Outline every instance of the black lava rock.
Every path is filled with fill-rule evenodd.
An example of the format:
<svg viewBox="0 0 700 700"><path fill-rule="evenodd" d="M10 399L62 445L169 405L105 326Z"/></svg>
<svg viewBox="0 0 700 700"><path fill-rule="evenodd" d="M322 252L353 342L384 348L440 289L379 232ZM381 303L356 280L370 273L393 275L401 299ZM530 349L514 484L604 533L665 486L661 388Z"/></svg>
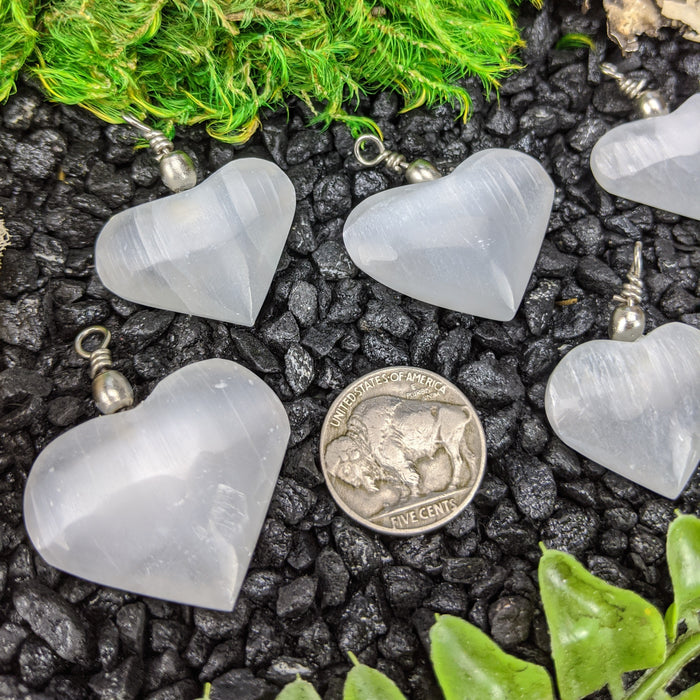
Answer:
<svg viewBox="0 0 700 700"><path fill-rule="evenodd" d="M268 344L279 350L286 350L291 344L299 341L300 335L298 325L294 317L290 312L286 312L277 319L265 325L261 330L262 337Z"/></svg>
<svg viewBox="0 0 700 700"><path fill-rule="evenodd" d="M134 656L129 656L122 664L112 671L98 673L90 679L90 688L98 698L106 700L132 700L138 696L143 684L143 669L140 659Z"/></svg>
<svg viewBox="0 0 700 700"><path fill-rule="evenodd" d="M525 316L531 333L536 336L540 335L549 327L554 311L554 302L558 297L561 290L561 285L559 281L545 278L539 282L537 286L525 297L523 305Z"/></svg>
<svg viewBox="0 0 700 700"><path fill-rule="evenodd" d="M388 602L397 610L411 609L419 607L431 588L430 579L425 575L406 566L393 566L382 569L382 579Z"/></svg>
<svg viewBox="0 0 700 700"><path fill-rule="evenodd" d="M361 530L348 524L344 518L336 518L333 522L333 536L340 555L352 576L366 576L381 565L382 561L381 551L375 541Z"/></svg>
<svg viewBox="0 0 700 700"><path fill-rule="evenodd" d="M56 131L46 129L36 131L25 141L19 142L16 146L10 161L10 167L13 173L20 176L33 179L45 179L52 175L57 169L57 157L65 153L66 145L64 137Z"/></svg>
<svg viewBox="0 0 700 700"><path fill-rule="evenodd" d="M47 646L35 637L30 637L22 645L18 660L20 677L24 683L31 687L38 688L44 686L63 666L62 659Z"/></svg>
<svg viewBox="0 0 700 700"><path fill-rule="evenodd" d="M117 340L123 341L132 352L140 350L150 344L162 335L167 330L175 315L171 312L163 311L141 310L130 316L121 327Z"/></svg>
<svg viewBox="0 0 700 700"><path fill-rule="evenodd" d="M99 631L97 640L98 654L99 661L103 669L107 671L112 670L116 667L118 660L120 648L119 632L115 624L111 620L104 623Z"/></svg>
<svg viewBox="0 0 700 700"><path fill-rule="evenodd" d="M302 327L313 325L316 321L318 317L318 293L315 287L306 281L300 280L294 284L290 292L288 303L290 310Z"/></svg>
<svg viewBox="0 0 700 700"><path fill-rule="evenodd" d="M521 596L508 596L499 599L488 608L491 635L496 642L506 649L517 645L523 642L528 638L534 611L533 605L528 599Z"/></svg>
<svg viewBox="0 0 700 700"><path fill-rule="evenodd" d="M289 141L286 154L286 162L290 165L295 165L303 162L314 156L328 151L331 147L331 140L328 132L309 129L295 133Z"/></svg>
<svg viewBox="0 0 700 700"><path fill-rule="evenodd" d="M327 548L320 553L316 561L316 573L319 578L322 597L320 604L324 607L339 605L345 601L350 575L340 555L332 549Z"/></svg>
<svg viewBox="0 0 700 700"><path fill-rule="evenodd" d="M316 184L313 189L314 211L319 221L324 221L336 217L347 216L352 205L351 185L347 177L343 172L323 177Z"/></svg>
<svg viewBox="0 0 700 700"><path fill-rule="evenodd" d="M246 665L255 668L269 664L281 652L283 640L280 628L272 614L267 609L259 609L254 612L249 624L245 649L245 655Z"/></svg>
<svg viewBox="0 0 700 700"><path fill-rule="evenodd" d="M598 529L598 521L595 515L587 511L580 509L567 508L556 512L546 523L542 533L545 546L554 549L558 549L578 556L593 545Z"/></svg>
<svg viewBox="0 0 700 700"><path fill-rule="evenodd" d="M491 407L506 406L524 397L524 387L513 366L503 362L498 362L492 354L486 353L481 359L465 366L460 370L457 381L459 386L464 390L468 398L478 407Z"/></svg>
<svg viewBox="0 0 700 700"><path fill-rule="evenodd" d="M18 587L13 596L13 603L17 612L37 636L44 640L59 657L71 662L88 664L93 657L94 650L91 642L89 628L78 612L59 595L49 588L35 581L28 581Z"/></svg>
<svg viewBox="0 0 700 700"><path fill-rule="evenodd" d="M28 295L15 302L0 299L0 316L4 320L0 327L0 341L12 345L35 351L41 348L45 337L48 331L48 325L40 297L36 295Z"/></svg>
<svg viewBox="0 0 700 700"><path fill-rule="evenodd" d="M219 640L238 635L247 626L251 613L251 606L245 598L240 597L232 613L226 613L204 609L195 609L193 619L195 627L206 635L209 639Z"/></svg>
<svg viewBox="0 0 700 700"><path fill-rule="evenodd" d="M129 652L141 656L144 648L147 617L146 606L142 603L132 603L121 608L117 614L116 621L122 645Z"/></svg>
<svg viewBox="0 0 700 700"><path fill-rule="evenodd" d="M4 254L0 274L0 285L8 297L15 298L21 293L36 290L39 284L39 267L35 258L29 251L19 250L10 247Z"/></svg>
<svg viewBox="0 0 700 700"><path fill-rule="evenodd" d="M292 617L297 617L306 612L313 603L316 594L317 584L317 580L309 576L303 576L280 588L277 600L277 613L281 618Z"/></svg>
<svg viewBox="0 0 700 700"><path fill-rule="evenodd" d="M358 654L374 641L387 632L386 623L382 614L383 610L369 597L358 592L350 600L342 615L339 625L338 633L338 646L343 653L351 652Z"/></svg>
<svg viewBox="0 0 700 700"><path fill-rule="evenodd" d="M312 357L299 343L295 343L290 346L285 355L284 361L285 367L285 375L290 386L295 395L300 395L304 393L311 383L314 377L314 363Z"/></svg>
<svg viewBox="0 0 700 700"><path fill-rule="evenodd" d="M320 245L313 254L313 259L318 267L320 274L326 279L332 281L341 280L353 276L357 273L357 269L348 254L345 248L338 241L326 241Z"/></svg>
<svg viewBox="0 0 700 700"><path fill-rule="evenodd" d="M98 161L91 169L86 180L86 186L89 191L97 196L110 207L115 207L125 204L130 201L134 193L134 185L128 173L117 169L112 165Z"/></svg>
<svg viewBox="0 0 700 700"><path fill-rule="evenodd" d="M530 518L537 520L548 518L554 511L556 504L556 486L552 472L548 466L535 457L516 456L510 459L507 466L509 482L516 504L521 512Z"/></svg>
<svg viewBox="0 0 700 700"><path fill-rule="evenodd" d="M246 331L236 328L232 328L230 334L235 346L242 360L249 365L255 370L262 373L278 372L280 368L279 362L275 356L257 337Z"/></svg>
<svg viewBox="0 0 700 700"><path fill-rule="evenodd" d="M249 669L234 669L220 676L212 682L210 700L228 700L233 697L239 700L272 700L277 693L277 688L263 680L254 676Z"/></svg>

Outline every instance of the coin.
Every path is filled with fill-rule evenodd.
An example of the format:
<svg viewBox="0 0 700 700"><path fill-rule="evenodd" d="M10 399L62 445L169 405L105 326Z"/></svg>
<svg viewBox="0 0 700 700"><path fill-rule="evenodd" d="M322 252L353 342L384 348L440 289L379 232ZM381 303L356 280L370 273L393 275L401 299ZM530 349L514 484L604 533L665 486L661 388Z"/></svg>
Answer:
<svg viewBox="0 0 700 700"><path fill-rule="evenodd" d="M486 458L485 435L475 409L458 388L438 374L414 367L401 366L382 369L368 374L350 384L331 405L322 427L320 448L322 468L329 490L340 507L355 520L378 532L399 535L416 535L437 529L456 517L472 499L484 474Z"/></svg>

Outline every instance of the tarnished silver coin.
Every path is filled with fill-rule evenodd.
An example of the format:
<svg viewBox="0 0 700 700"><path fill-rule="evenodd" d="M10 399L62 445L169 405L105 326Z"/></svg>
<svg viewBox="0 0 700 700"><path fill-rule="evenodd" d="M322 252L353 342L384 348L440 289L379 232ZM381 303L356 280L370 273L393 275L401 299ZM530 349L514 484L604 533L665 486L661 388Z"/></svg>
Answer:
<svg viewBox="0 0 700 700"><path fill-rule="evenodd" d="M482 426L473 406L456 386L433 372L413 367L389 367L365 375L348 386L333 403L323 423L320 448L322 468L331 494L346 513L367 527L379 532L398 535L416 535L439 528L458 515L472 499L483 477L486 459L485 437Z"/></svg>

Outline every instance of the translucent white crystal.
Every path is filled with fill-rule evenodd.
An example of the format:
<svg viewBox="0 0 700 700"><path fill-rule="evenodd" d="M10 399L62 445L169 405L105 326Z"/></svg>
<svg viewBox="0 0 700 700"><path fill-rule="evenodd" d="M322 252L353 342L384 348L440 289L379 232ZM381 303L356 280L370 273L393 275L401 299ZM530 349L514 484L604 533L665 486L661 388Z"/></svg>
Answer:
<svg viewBox="0 0 700 700"><path fill-rule="evenodd" d="M553 371L546 388L545 405L548 420L562 441L590 459L627 478L668 498L677 498L700 460L700 330L681 323L669 323L633 342L598 340L583 343L569 352Z"/></svg>
<svg viewBox="0 0 700 700"><path fill-rule="evenodd" d="M536 260L547 226L554 195L553 183L541 165L531 157L516 151L501 149L489 149L473 155L446 177L433 181L394 188L375 194L362 202L351 212L344 229L344 241L353 261L366 273L392 289L437 306L496 320L509 320L515 315Z"/></svg>
<svg viewBox="0 0 700 700"><path fill-rule="evenodd" d="M257 158L233 160L194 188L120 212L108 221L96 241L95 262L98 275L105 286L120 297L145 305L245 325L253 325L266 296L293 219L296 203L294 187L284 172L273 163Z"/></svg>
<svg viewBox="0 0 700 700"><path fill-rule="evenodd" d="M593 148L590 161L592 171L597 181L606 191L621 197L696 219L700 219L700 92L690 98L669 115L638 120L615 127L603 136Z"/></svg>
<svg viewBox="0 0 700 700"><path fill-rule="evenodd" d="M90 420L58 437L39 455L28 477L24 500L25 524L32 542L43 558L52 566L97 583L179 603L226 610L233 607L262 526L286 448L290 430L285 410L271 389L251 372L231 361L214 359L191 364L163 379L145 401L132 410Z"/></svg>

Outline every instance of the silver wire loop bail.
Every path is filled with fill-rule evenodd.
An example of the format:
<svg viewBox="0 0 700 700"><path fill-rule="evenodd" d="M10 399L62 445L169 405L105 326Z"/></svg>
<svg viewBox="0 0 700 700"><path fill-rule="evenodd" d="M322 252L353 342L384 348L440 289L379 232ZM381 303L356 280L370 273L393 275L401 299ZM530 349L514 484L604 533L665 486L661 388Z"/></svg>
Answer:
<svg viewBox="0 0 700 700"><path fill-rule="evenodd" d="M647 84L647 80L643 78L637 80L626 75L619 71L616 66L608 62L602 62L599 66L602 73L616 80L622 93L631 99L637 98L643 91Z"/></svg>
<svg viewBox="0 0 700 700"><path fill-rule="evenodd" d="M668 113L668 105L662 94L657 90L646 90L647 82L646 78L636 79L627 76L618 70L612 63L602 62L598 65L602 73L616 80L622 93L629 98L634 101L636 111L642 118L660 116Z"/></svg>
<svg viewBox="0 0 700 700"><path fill-rule="evenodd" d="M386 148L382 140L372 134L363 134L356 139L354 146L354 154L356 158L362 165L370 167L375 166L385 161L387 168L396 172L400 172L408 167L408 163L402 154L390 150ZM362 154L366 144L372 144L377 151L377 155L373 158L367 158Z"/></svg>
<svg viewBox="0 0 700 700"><path fill-rule="evenodd" d="M375 166L383 162L390 171L398 173L404 172L406 178L409 183L415 183L438 179L441 175L433 165L424 159L418 159L409 163L403 154L387 149L382 140L372 134L364 134L355 139L354 150L355 158L363 165L369 167ZM367 158L362 154L366 144L371 144L377 151L377 155L373 158Z"/></svg>
<svg viewBox="0 0 700 700"><path fill-rule="evenodd" d="M111 369L112 365L111 351L107 348L111 338L110 330L102 326L92 326L82 330L75 338L74 347L78 355L90 361L90 376L93 380L92 385L93 398L99 410L104 414L110 414L131 406L134 400L133 389L124 375L116 370ZM102 341L96 349L91 351L84 348L84 340L91 335L102 335Z"/></svg>
<svg viewBox="0 0 700 700"><path fill-rule="evenodd" d="M609 335L612 339L630 342L635 340L643 335L645 323L645 314L640 304L642 298L643 284L641 277L642 271L642 243L637 241L634 247L633 262L627 274L627 281L623 285L621 292L613 296L613 300L619 304L612 312L609 328Z"/></svg>
<svg viewBox="0 0 700 700"><path fill-rule="evenodd" d="M75 338L74 345L76 351L78 355L90 361L90 377L94 378L99 372L112 366L111 353L108 348L109 343L111 339L111 334L109 330L102 326L91 326L81 331ZM92 335L101 335L103 339L101 343L95 350L89 351L84 348L83 343L86 338Z"/></svg>
<svg viewBox="0 0 700 700"><path fill-rule="evenodd" d="M165 135L162 131L152 128L132 115L125 113L121 113L124 121L139 131L149 142L150 147L159 166L162 181L171 190L176 193L194 187L197 180L196 169L192 160L188 154L180 150L174 150L174 145Z"/></svg>
<svg viewBox="0 0 700 700"><path fill-rule="evenodd" d="M153 128L142 122L137 118L127 113L122 113L123 120L136 129L147 139L156 160L159 161L164 156L174 150L174 144L165 135L162 131Z"/></svg>
<svg viewBox="0 0 700 700"><path fill-rule="evenodd" d="M633 262L627 274L628 281L623 284L621 293L613 296L613 300L623 304L629 305L640 304L643 287L641 278L642 268L642 243L638 241L634 244Z"/></svg>

